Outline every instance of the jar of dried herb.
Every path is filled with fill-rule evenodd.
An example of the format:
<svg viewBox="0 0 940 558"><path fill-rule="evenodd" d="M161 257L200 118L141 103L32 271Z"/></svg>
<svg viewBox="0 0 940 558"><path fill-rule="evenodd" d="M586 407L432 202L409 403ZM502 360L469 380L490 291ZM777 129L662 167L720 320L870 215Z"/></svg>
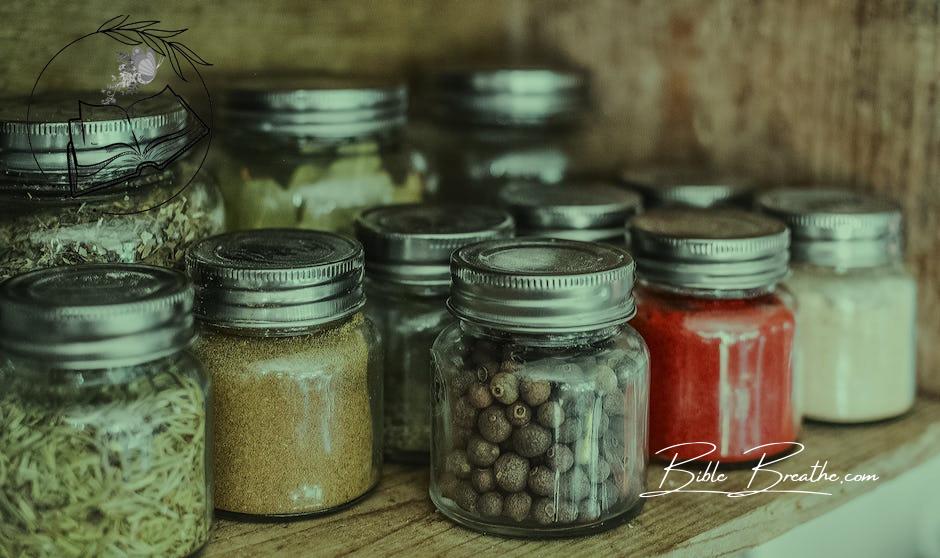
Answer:
<svg viewBox="0 0 940 558"><path fill-rule="evenodd" d="M430 363L429 352L433 340L452 320L445 303L450 284L449 258L455 249L474 242L512 236L513 223L508 214L495 209L476 206L424 205L402 205L376 208L365 212L356 220L357 236L364 245L366 262L367 311L379 328L383 342L385 381L385 454L390 460L425 463L429 460L430 435Z"/></svg>
<svg viewBox="0 0 940 558"><path fill-rule="evenodd" d="M0 287L0 473L0 555L41 557L124 556L189 556L208 542L212 513L207 379L188 349L193 337L192 289L184 274L161 268L128 264L86 264L40 270L13 277Z"/></svg>
<svg viewBox="0 0 940 558"><path fill-rule="evenodd" d="M224 511L263 516L296 516L333 511L365 495L378 481L381 465L382 381L377 332L361 311L364 304L362 247L356 240L329 233L291 229L266 229L221 235L196 243L187 254L186 265L196 285L196 314L202 330L195 349L212 379L213 417L215 437L215 506Z"/></svg>
<svg viewBox="0 0 940 558"><path fill-rule="evenodd" d="M649 360L644 340L627 324L635 310L632 292L634 263L626 251L607 245L552 239L486 241L456 250L452 260L453 287L447 304L459 321L442 332L433 345L432 460L431 500L446 516L470 528L501 535L539 537L582 535L610 528L639 511L645 486Z"/></svg>
<svg viewBox="0 0 940 558"><path fill-rule="evenodd" d="M67 101L55 97L10 101L0 106L0 279L43 267L78 263L137 262L169 267L178 264L189 242L223 231L224 211L218 189L207 173L197 172L207 129L176 96L163 94L134 103L131 115L100 107L92 111L72 98Z"/></svg>
<svg viewBox="0 0 940 558"><path fill-rule="evenodd" d="M251 229L271 227L293 227L351 233L354 216L363 209L378 205L421 201L425 190L424 159L404 142L403 129L406 119L407 89L396 82L349 77L256 78L242 82L236 79L222 97L223 152L213 166L221 184L232 229Z"/></svg>
<svg viewBox="0 0 940 558"><path fill-rule="evenodd" d="M750 208L753 197L754 185L751 181L731 173L720 172L712 168L687 165L665 165L661 166L644 166L626 169L621 174L621 181L624 185L641 193L645 208L676 207L714 208L727 207Z"/></svg>

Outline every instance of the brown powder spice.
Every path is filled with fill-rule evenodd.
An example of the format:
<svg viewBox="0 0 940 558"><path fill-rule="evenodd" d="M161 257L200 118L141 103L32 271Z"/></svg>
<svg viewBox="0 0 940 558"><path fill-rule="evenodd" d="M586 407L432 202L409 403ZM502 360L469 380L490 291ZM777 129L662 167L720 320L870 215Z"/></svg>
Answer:
<svg viewBox="0 0 940 558"><path fill-rule="evenodd" d="M215 507L226 511L263 515L298 515L328 511L352 501L369 491L378 481L381 456L380 430L371 409L381 398L380 379L368 371L373 360L374 335L369 322L359 313L338 325L328 325L311 332L289 337L258 337L205 329L195 348L211 378L215 434Z"/></svg>

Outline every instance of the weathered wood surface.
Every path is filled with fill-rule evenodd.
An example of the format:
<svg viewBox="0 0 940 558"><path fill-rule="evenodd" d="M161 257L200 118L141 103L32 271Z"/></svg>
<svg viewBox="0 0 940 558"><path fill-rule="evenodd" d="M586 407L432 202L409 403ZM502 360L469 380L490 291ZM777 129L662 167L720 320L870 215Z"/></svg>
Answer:
<svg viewBox="0 0 940 558"><path fill-rule="evenodd" d="M771 183L817 181L886 192L902 200L909 222L908 257L921 282L920 313L920 366L923 386L940 394L940 134L938 130L938 86L940 82L940 3L930 0L797 0L784 2L729 0L583 0L576 2L557 0L355 0L333 1L290 0L193 2L185 0L165 0L144 5L129 0L87 1L7 0L0 5L0 91L27 92L40 68L59 47L114 15L127 12L140 19L162 19L170 28L189 27L185 42L215 65L206 75L237 70L312 68L336 70L395 71L416 75L439 62L556 59L582 64L594 71L599 114L586 150L599 167L612 168L638 161L694 161L746 172ZM49 83L101 87L101 76L113 53L98 59L92 56L82 64L58 64Z"/></svg>
<svg viewBox="0 0 940 558"><path fill-rule="evenodd" d="M360 504L344 512L316 519L271 524L218 521L206 557L383 555L512 556L570 556L574 557L679 554L701 556L722 555L755 546L882 484L940 452L940 402L922 399L911 414L900 420L869 426L842 428L808 424L801 439L806 451L772 467L783 473L808 473L815 462L828 461L827 473L873 473L881 479L872 483L786 483L785 489L830 492L832 496L801 494L768 494L732 499L716 494L673 494L648 500L641 514L628 524L595 536L555 541L535 541L495 538L460 528L435 511L427 496L427 469L388 466L377 490ZM743 490L752 472L748 470L721 470L729 474L729 480L714 485L696 484L696 489ZM651 489L659 483L663 468L652 466L649 477ZM767 486L762 475L753 487Z"/></svg>

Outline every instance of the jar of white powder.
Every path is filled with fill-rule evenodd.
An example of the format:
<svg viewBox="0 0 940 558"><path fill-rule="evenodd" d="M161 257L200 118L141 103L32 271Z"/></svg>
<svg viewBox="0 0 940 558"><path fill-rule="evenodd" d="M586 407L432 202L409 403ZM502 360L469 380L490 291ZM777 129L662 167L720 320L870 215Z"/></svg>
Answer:
<svg viewBox="0 0 940 558"><path fill-rule="evenodd" d="M901 209L893 202L857 192L828 189L777 189L758 196L759 208L784 220L792 231L791 254L792 277L786 282L798 302L796 365L801 372L804 415L812 419L843 423L858 423L895 417L909 410L914 403L916 387L916 282L903 265Z"/></svg>

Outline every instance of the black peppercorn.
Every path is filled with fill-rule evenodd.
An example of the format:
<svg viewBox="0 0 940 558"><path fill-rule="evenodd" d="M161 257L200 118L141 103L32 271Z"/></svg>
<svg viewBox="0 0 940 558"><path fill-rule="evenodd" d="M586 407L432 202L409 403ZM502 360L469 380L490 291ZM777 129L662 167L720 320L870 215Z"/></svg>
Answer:
<svg viewBox="0 0 940 558"><path fill-rule="evenodd" d="M535 466L529 472L527 485L531 493L540 496L550 496L554 495L556 486L556 475L554 471L544 466Z"/></svg>
<svg viewBox="0 0 940 558"><path fill-rule="evenodd" d="M532 458L543 454L547 451L552 442L552 436L550 432L544 428L534 423L531 423L523 427L516 429L512 434L512 438L513 446L516 452L524 457Z"/></svg>
<svg viewBox="0 0 940 558"><path fill-rule="evenodd" d="M478 430L481 436L489 442L498 444L506 440L512 432L512 427L505 415L502 407L494 404L481 412L477 424Z"/></svg>
<svg viewBox="0 0 940 558"><path fill-rule="evenodd" d="M478 513L486 517L495 517L500 515L503 510L503 497L497 492L488 492L481 495L478 499L476 504Z"/></svg>
<svg viewBox="0 0 940 558"><path fill-rule="evenodd" d="M490 492L496 489L496 483L494 474L492 468L486 468L484 469L475 469L471 472L470 481L475 490L480 493Z"/></svg>
<svg viewBox="0 0 940 558"><path fill-rule="evenodd" d="M593 462L588 464L585 468L591 481L596 484L604 482L611 475L611 466L603 459L598 456Z"/></svg>
<svg viewBox="0 0 940 558"><path fill-rule="evenodd" d="M568 500L577 502L591 495L592 489L592 485L587 475L578 467L574 467L560 479L559 490L559 494Z"/></svg>
<svg viewBox="0 0 940 558"><path fill-rule="evenodd" d="M443 472L438 479L438 484L440 491L443 496L451 499L455 498L457 489L460 483L460 482L454 474L449 472Z"/></svg>
<svg viewBox="0 0 940 558"><path fill-rule="evenodd" d="M564 501L565 500L557 502L556 507L556 519L557 523L574 523L578 518L578 506L576 502Z"/></svg>
<svg viewBox="0 0 940 558"><path fill-rule="evenodd" d="M460 479L464 479L469 476L471 469L471 465L468 458L467 452L463 450L453 450L446 456L444 464L444 470L454 475Z"/></svg>
<svg viewBox="0 0 940 558"><path fill-rule="evenodd" d="M467 455L470 463L478 467L489 467L495 462L500 453L498 446L485 440L478 436L471 436L467 444Z"/></svg>
<svg viewBox="0 0 940 558"><path fill-rule="evenodd" d="M475 512L478 496L478 494L468 482L461 482L457 488L454 500L460 507L469 512Z"/></svg>
<svg viewBox="0 0 940 558"><path fill-rule="evenodd" d="M494 400L488 388L479 382L474 382L467 388L466 397L471 406L477 409L483 409L490 406Z"/></svg>
<svg viewBox="0 0 940 558"><path fill-rule="evenodd" d="M536 498L533 503L531 512L532 517L536 522L542 525L548 525L554 523L556 518L556 510L554 500L553 498Z"/></svg>
<svg viewBox="0 0 940 558"><path fill-rule="evenodd" d="M456 449L464 449L472 433L471 428L463 427L455 427L452 434L453 442L453 447Z"/></svg>
<svg viewBox="0 0 940 558"><path fill-rule="evenodd" d="M574 454L568 446L561 444L555 444L546 451L546 455L545 463L555 471L563 473L568 471L574 465Z"/></svg>
<svg viewBox="0 0 940 558"><path fill-rule="evenodd" d="M617 390L618 384L616 374L613 369L609 366L601 364L595 367L595 383L598 392L605 394L612 393Z"/></svg>
<svg viewBox="0 0 940 558"><path fill-rule="evenodd" d="M466 370L461 370L453 376L452 389L456 396L458 397L464 394L469 386L475 381L475 376L473 373Z"/></svg>
<svg viewBox="0 0 940 558"><path fill-rule="evenodd" d="M578 507L578 516L582 522L592 522L598 520L602 512L600 503L592 498L588 498L581 501Z"/></svg>
<svg viewBox="0 0 940 558"><path fill-rule="evenodd" d="M518 378L514 374L503 372L494 375L490 381L490 390L494 398L500 402L507 405L516 401L518 397Z"/></svg>
<svg viewBox="0 0 940 558"><path fill-rule="evenodd" d="M537 421L543 426L551 429L559 427L565 420L565 413L560 403L556 401L547 401L538 407L537 412Z"/></svg>
<svg viewBox="0 0 940 558"><path fill-rule="evenodd" d="M518 361L511 359L507 359L502 362L500 366L499 372L509 373L513 373L517 372L521 369L521 365Z"/></svg>
<svg viewBox="0 0 940 558"><path fill-rule="evenodd" d="M525 402L532 407L536 407L547 401L551 394L551 385L548 381L540 380L522 379L519 384L519 392Z"/></svg>
<svg viewBox="0 0 940 558"><path fill-rule="evenodd" d="M530 422L532 413L530 408L526 404L521 401L517 401L506 408L506 416L511 425L515 427L520 427L524 426Z"/></svg>
<svg viewBox="0 0 940 558"><path fill-rule="evenodd" d="M624 415L626 410L626 403L623 394L619 393L611 393L604 397L603 404L603 410L607 415L616 416Z"/></svg>
<svg viewBox="0 0 940 558"><path fill-rule="evenodd" d="M518 492L524 489L526 485L529 469L529 462L524 458L514 453L505 453L500 456L494 465L494 473L498 487L506 492Z"/></svg>
<svg viewBox="0 0 940 558"><path fill-rule="evenodd" d="M504 515L517 522L523 521L529 514L532 503L532 498L527 492L518 492L507 495L504 501L503 511Z"/></svg>
<svg viewBox="0 0 940 558"><path fill-rule="evenodd" d="M476 421L478 412L476 408L473 407L465 397L461 397L455 400L452 411L453 413L453 421L456 426L467 427L472 427Z"/></svg>
<svg viewBox="0 0 940 558"><path fill-rule="evenodd" d="M556 437L558 442L567 444L575 442L579 439L581 432L581 421L578 419L567 419L556 431Z"/></svg>
<svg viewBox="0 0 940 558"><path fill-rule="evenodd" d="M621 499L621 495L625 493L620 490L617 485L612 479L609 479L604 482L603 486L600 492L601 501L600 502L602 511L605 511L614 505Z"/></svg>

